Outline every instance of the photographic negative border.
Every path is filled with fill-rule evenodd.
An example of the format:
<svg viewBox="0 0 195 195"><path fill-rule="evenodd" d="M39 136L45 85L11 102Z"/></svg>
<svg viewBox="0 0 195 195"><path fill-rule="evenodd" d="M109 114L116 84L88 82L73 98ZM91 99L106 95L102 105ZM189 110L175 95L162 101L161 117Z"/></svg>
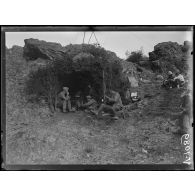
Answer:
<svg viewBox="0 0 195 195"><path fill-rule="evenodd" d="M193 155L193 162L192 166L185 164L174 164L176 165L170 164L147 164L127 165L115 164L117 165L112 164L104 165L69 165L12 165L6 164L6 104L5 93L6 95L5 70L6 61L5 54L5 38L6 40L5 33L8 32L37 32L72 31L193 31L193 41L194 39L194 35L193 26L120 26L122 25L114 26L100 26L102 25L94 26L89 25L75 26L58 26L54 25L48 26L19 26L16 25L12 26L2 26L1 29L1 89L1 144L1 169L4 170L64 170L68 171L89 170L101 171L103 170L112 171L110 170L121 171L129 171L140 170L144 171L151 170L157 171L166 170L194 170L194 152ZM194 133L193 135L193 143L194 141Z"/></svg>

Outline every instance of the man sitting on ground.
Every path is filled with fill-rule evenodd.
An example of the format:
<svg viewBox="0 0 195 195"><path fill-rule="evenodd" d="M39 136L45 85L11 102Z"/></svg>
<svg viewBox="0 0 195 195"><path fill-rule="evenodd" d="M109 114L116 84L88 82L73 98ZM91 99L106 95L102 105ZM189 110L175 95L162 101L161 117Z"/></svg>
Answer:
<svg viewBox="0 0 195 195"><path fill-rule="evenodd" d="M87 98L87 102L86 103L81 105L81 109L82 108L86 109L84 110L87 111L91 112L95 114L95 112L97 109L98 104L97 103L95 99L94 99L89 95L85 98Z"/></svg>
<svg viewBox="0 0 195 195"><path fill-rule="evenodd" d="M172 72L170 71L168 71L168 75L167 80L164 81L163 84L166 88L167 87L172 88L174 84L174 76Z"/></svg>
<svg viewBox="0 0 195 195"><path fill-rule="evenodd" d="M184 77L183 76L183 75L178 72L177 71L176 76L174 79L175 85L176 83L177 88L179 88L184 85L185 81Z"/></svg>
<svg viewBox="0 0 195 195"><path fill-rule="evenodd" d="M174 76L172 72L170 71L168 71L168 74L167 83L170 88L174 87L173 86L174 80Z"/></svg>
<svg viewBox="0 0 195 195"><path fill-rule="evenodd" d="M67 87L63 87L63 91L60 92L58 96L60 100L62 103L63 108L63 112L65 113L68 111L66 109L68 105L68 110L71 111L72 111L71 106L71 104L69 92L68 90L70 89Z"/></svg>
<svg viewBox="0 0 195 195"><path fill-rule="evenodd" d="M98 110L98 117L101 117L102 116L102 112L106 112L110 113L110 114L114 119L118 119L117 115L116 117L116 112L122 109L123 106L121 98L119 93L112 90L108 90L107 93L107 95L105 97L106 100L105 103L101 104L100 108Z"/></svg>
<svg viewBox="0 0 195 195"><path fill-rule="evenodd" d="M83 104L83 99L81 93L82 95L81 91L78 91L75 96L75 98L76 110L79 110L80 109L82 104Z"/></svg>

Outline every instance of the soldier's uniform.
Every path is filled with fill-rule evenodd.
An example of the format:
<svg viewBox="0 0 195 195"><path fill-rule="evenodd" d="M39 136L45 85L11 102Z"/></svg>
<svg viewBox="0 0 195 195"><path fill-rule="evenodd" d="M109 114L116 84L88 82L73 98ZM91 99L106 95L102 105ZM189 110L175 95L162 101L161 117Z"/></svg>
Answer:
<svg viewBox="0 0 195 195"><path fill-rule="evenodd" d="M116 110L117 111L121 110L123 106L121 98L119 93L114 91L111 91L110 94L110 99L112 99L112 101L108 100L105 104L101 104L100 108L98 110L98 116L100 117L102 115L102 111L110 113L112 117L113 117L117 118L116 114Z"/></svg>
<svg viewBox="0 0 195 195"><path fill-rule="evenodd" d="M71 111L73 111L71 109L71 105L70 98L68 90L69 88L68 87L64 87L63 89L64 90L60 92L58 96L60 101L62 104L63 108L63 112L66 112L67 105L68 106L68 110Z"/></svg>

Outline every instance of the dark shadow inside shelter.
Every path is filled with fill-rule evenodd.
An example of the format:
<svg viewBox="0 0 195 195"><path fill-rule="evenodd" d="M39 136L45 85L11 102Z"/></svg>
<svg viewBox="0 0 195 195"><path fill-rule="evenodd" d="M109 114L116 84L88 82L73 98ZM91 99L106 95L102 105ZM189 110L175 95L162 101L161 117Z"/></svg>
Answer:
<svg viewBox="0 0 195 195"><path fill-rule="evenodd" d="M101 82L98 82L96 78L94 76L90 71L79 71L77 72L75 71L69 74L59 73L58 78L60 84L61 90L64 86L69 87L69 92L72 98L74 98L80 91L81 99L82 97L85 102L86 100L86 96L89 95L90 95L98 101L100 101L102 87ZM90 89L91 86L91 91Z"/></svg>

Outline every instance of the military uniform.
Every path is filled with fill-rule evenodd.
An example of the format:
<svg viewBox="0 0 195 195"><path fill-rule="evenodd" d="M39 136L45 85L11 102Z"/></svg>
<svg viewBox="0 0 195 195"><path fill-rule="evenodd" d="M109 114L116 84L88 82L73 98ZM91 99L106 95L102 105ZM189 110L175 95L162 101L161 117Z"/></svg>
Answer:
<svg viewBox="0 0 195 195"><path fill-rule="evenodd" d="M123 106L121 98L119 93L114 91L111 91L109 95L111 96L109 98L107 95L107 100L105 104L101 104L100 108L98 110L98 116L100 117L102 115L102 111L110 113L112 117L116 117L116 111L117 111L121 110Z"/></svg>
<svg viewBox="0 0 195 195"><path fill-rule="evenodd" d="M68 110L71 111L71 105L70 98L68 90L68 88L67 88L65 89L64 90L60 92L58 96L60 101L62 104L63 108L63 112L66 112L66 109L68 105Z"/></svg>

